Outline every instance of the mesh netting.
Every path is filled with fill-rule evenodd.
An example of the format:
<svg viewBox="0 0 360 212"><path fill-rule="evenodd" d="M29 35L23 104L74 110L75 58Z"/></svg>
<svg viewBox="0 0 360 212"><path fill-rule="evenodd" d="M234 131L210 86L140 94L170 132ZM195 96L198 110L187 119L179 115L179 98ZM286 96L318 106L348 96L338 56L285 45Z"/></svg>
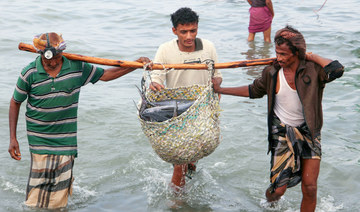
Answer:
<svg viewBox="0 0 360 212"><path fill-rule="evenodd" d="M162 91L156 91L148 90L146 96L149 101L158 101L170 99L181 99L196 100L190 108L180 115L172 118L163 122L151 122L145 121L139 118L143 132L148 138L152 147L159 157L165 161L174 164L183 164L198 160L212 153L220 142L220 134L219 119L220 111L218 95L213 93L211 86L201 86L196 85L189 87L184 87L173 89L162 89Z"/></svg>

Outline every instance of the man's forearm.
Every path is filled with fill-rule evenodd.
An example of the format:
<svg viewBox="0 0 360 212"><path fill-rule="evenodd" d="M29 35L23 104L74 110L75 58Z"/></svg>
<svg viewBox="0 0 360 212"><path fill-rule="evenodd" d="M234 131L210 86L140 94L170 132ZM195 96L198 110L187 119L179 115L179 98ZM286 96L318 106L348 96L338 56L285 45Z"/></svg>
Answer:
<svg viewBox="0 0 360 212"><path fill-rule="evenodd" d="M218 93L227 95L240 96L245 97L249 97L249 93L248 86L243 86L239 87L219 88L215 91Z"/></svg>
<svg viewBox="0 0 360 212"><path fill-rule="evenodd" d="M100 79L100 80L105 81L110 81L118 78L131 72L135 70L137 68L131 68L125 67L127 68L121 67L114 67L116 68L112 68L106 69L105 68L104 73Z"/></svg>
<svg viewBox="0 0 360 212"><path fill-rule="evenodd" d="M308 54L307 57L307 59L316 63L320 65L320 66L324 68L327 65L331 62L332 62L332 60L327 58L322 57L316 54Z"/></svg>
<svg viewBox="0 0 360 212"><path fill-rule="evenodd" d="M20 108L21 104L14 101L16 100L12 99L11 99L10 103L9 114L9 124L10 136L10 140L15 139L16 139L16 134L18 118Z"/></svg>

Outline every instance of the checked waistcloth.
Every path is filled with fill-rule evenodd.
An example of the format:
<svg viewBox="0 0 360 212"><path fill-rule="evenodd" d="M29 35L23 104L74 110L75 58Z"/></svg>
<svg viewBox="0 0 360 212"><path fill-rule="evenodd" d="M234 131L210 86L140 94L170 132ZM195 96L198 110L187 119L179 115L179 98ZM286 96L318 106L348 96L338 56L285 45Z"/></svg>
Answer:
<svg viewBox="0 0 360 212"><path fill-rule="evenodd" d="M31 168L29 180L26 193L26 205L32 207L46 208L50 209L57 208L66 207L68 200L68 196L71 195L72 191L73 174L72 172L74 161L74 155L43 155L31 153Z"/></svg>
<svg viewBox="0 0 360 212"><path fill-rule="evenodd" d="M269 145L272 156L271 160L270 187L272 193L277 188L285 185L289 188L298 184L301 180L301 158L312 159L320 159L321 155L321 150L320 137L315 138L313 142L311 138L309 130L305 123L298 127L292 127L281 123L278 117L274 116L272 132L272 141Z"/></svg>

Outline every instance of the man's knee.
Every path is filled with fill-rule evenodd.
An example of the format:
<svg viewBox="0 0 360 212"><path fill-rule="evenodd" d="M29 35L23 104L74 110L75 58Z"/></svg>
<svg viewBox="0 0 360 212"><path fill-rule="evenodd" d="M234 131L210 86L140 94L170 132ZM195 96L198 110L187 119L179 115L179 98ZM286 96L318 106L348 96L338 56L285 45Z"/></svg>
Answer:
<svg viewBox="0 0 360 212"><path fill-rule="evenodd" d="M302 189L303 195L308 197L311 198L315 197L316 199L317 190L317 186L318 185L314 184L305 185L307 184L303 185L302 184Z"/></svg>

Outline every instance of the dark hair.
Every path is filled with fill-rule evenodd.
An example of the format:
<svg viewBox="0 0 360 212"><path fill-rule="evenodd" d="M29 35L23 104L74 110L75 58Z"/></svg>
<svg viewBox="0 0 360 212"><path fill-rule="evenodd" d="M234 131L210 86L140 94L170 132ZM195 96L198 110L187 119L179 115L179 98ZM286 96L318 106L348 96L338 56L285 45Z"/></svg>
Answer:
<svg viewBox="0 0 360 212"><path fill-rule="evenodd" d="M276 38L275 39L275 44L279 46L285 43L286 45L287 43L287 45L293 54L296 55L296 52L300 51L297 49L299 48L297 48L287 39L280 36Z"/></svg>
<svg viewBox="0 0 360 212"><path fill-rule="evenodd" d="M196 12L195 13L192 9L185 7L178 9L177 11L172 14L171 15L171 20L174 28L175 28L180 24L198 23L199 21L199 17Z"/></svg>
<svg viewBox="0 0 360 212"><path fill-rule="evenodd" d="M299 55L298 55L300 59L305 59L306 49L306 43L304 38L302 34L297 30L292 27L287 25L286 27L276 32L274 40L275 44L278 45L287 44L289 48L292 52L294 54L299 53Z"/></svg>

